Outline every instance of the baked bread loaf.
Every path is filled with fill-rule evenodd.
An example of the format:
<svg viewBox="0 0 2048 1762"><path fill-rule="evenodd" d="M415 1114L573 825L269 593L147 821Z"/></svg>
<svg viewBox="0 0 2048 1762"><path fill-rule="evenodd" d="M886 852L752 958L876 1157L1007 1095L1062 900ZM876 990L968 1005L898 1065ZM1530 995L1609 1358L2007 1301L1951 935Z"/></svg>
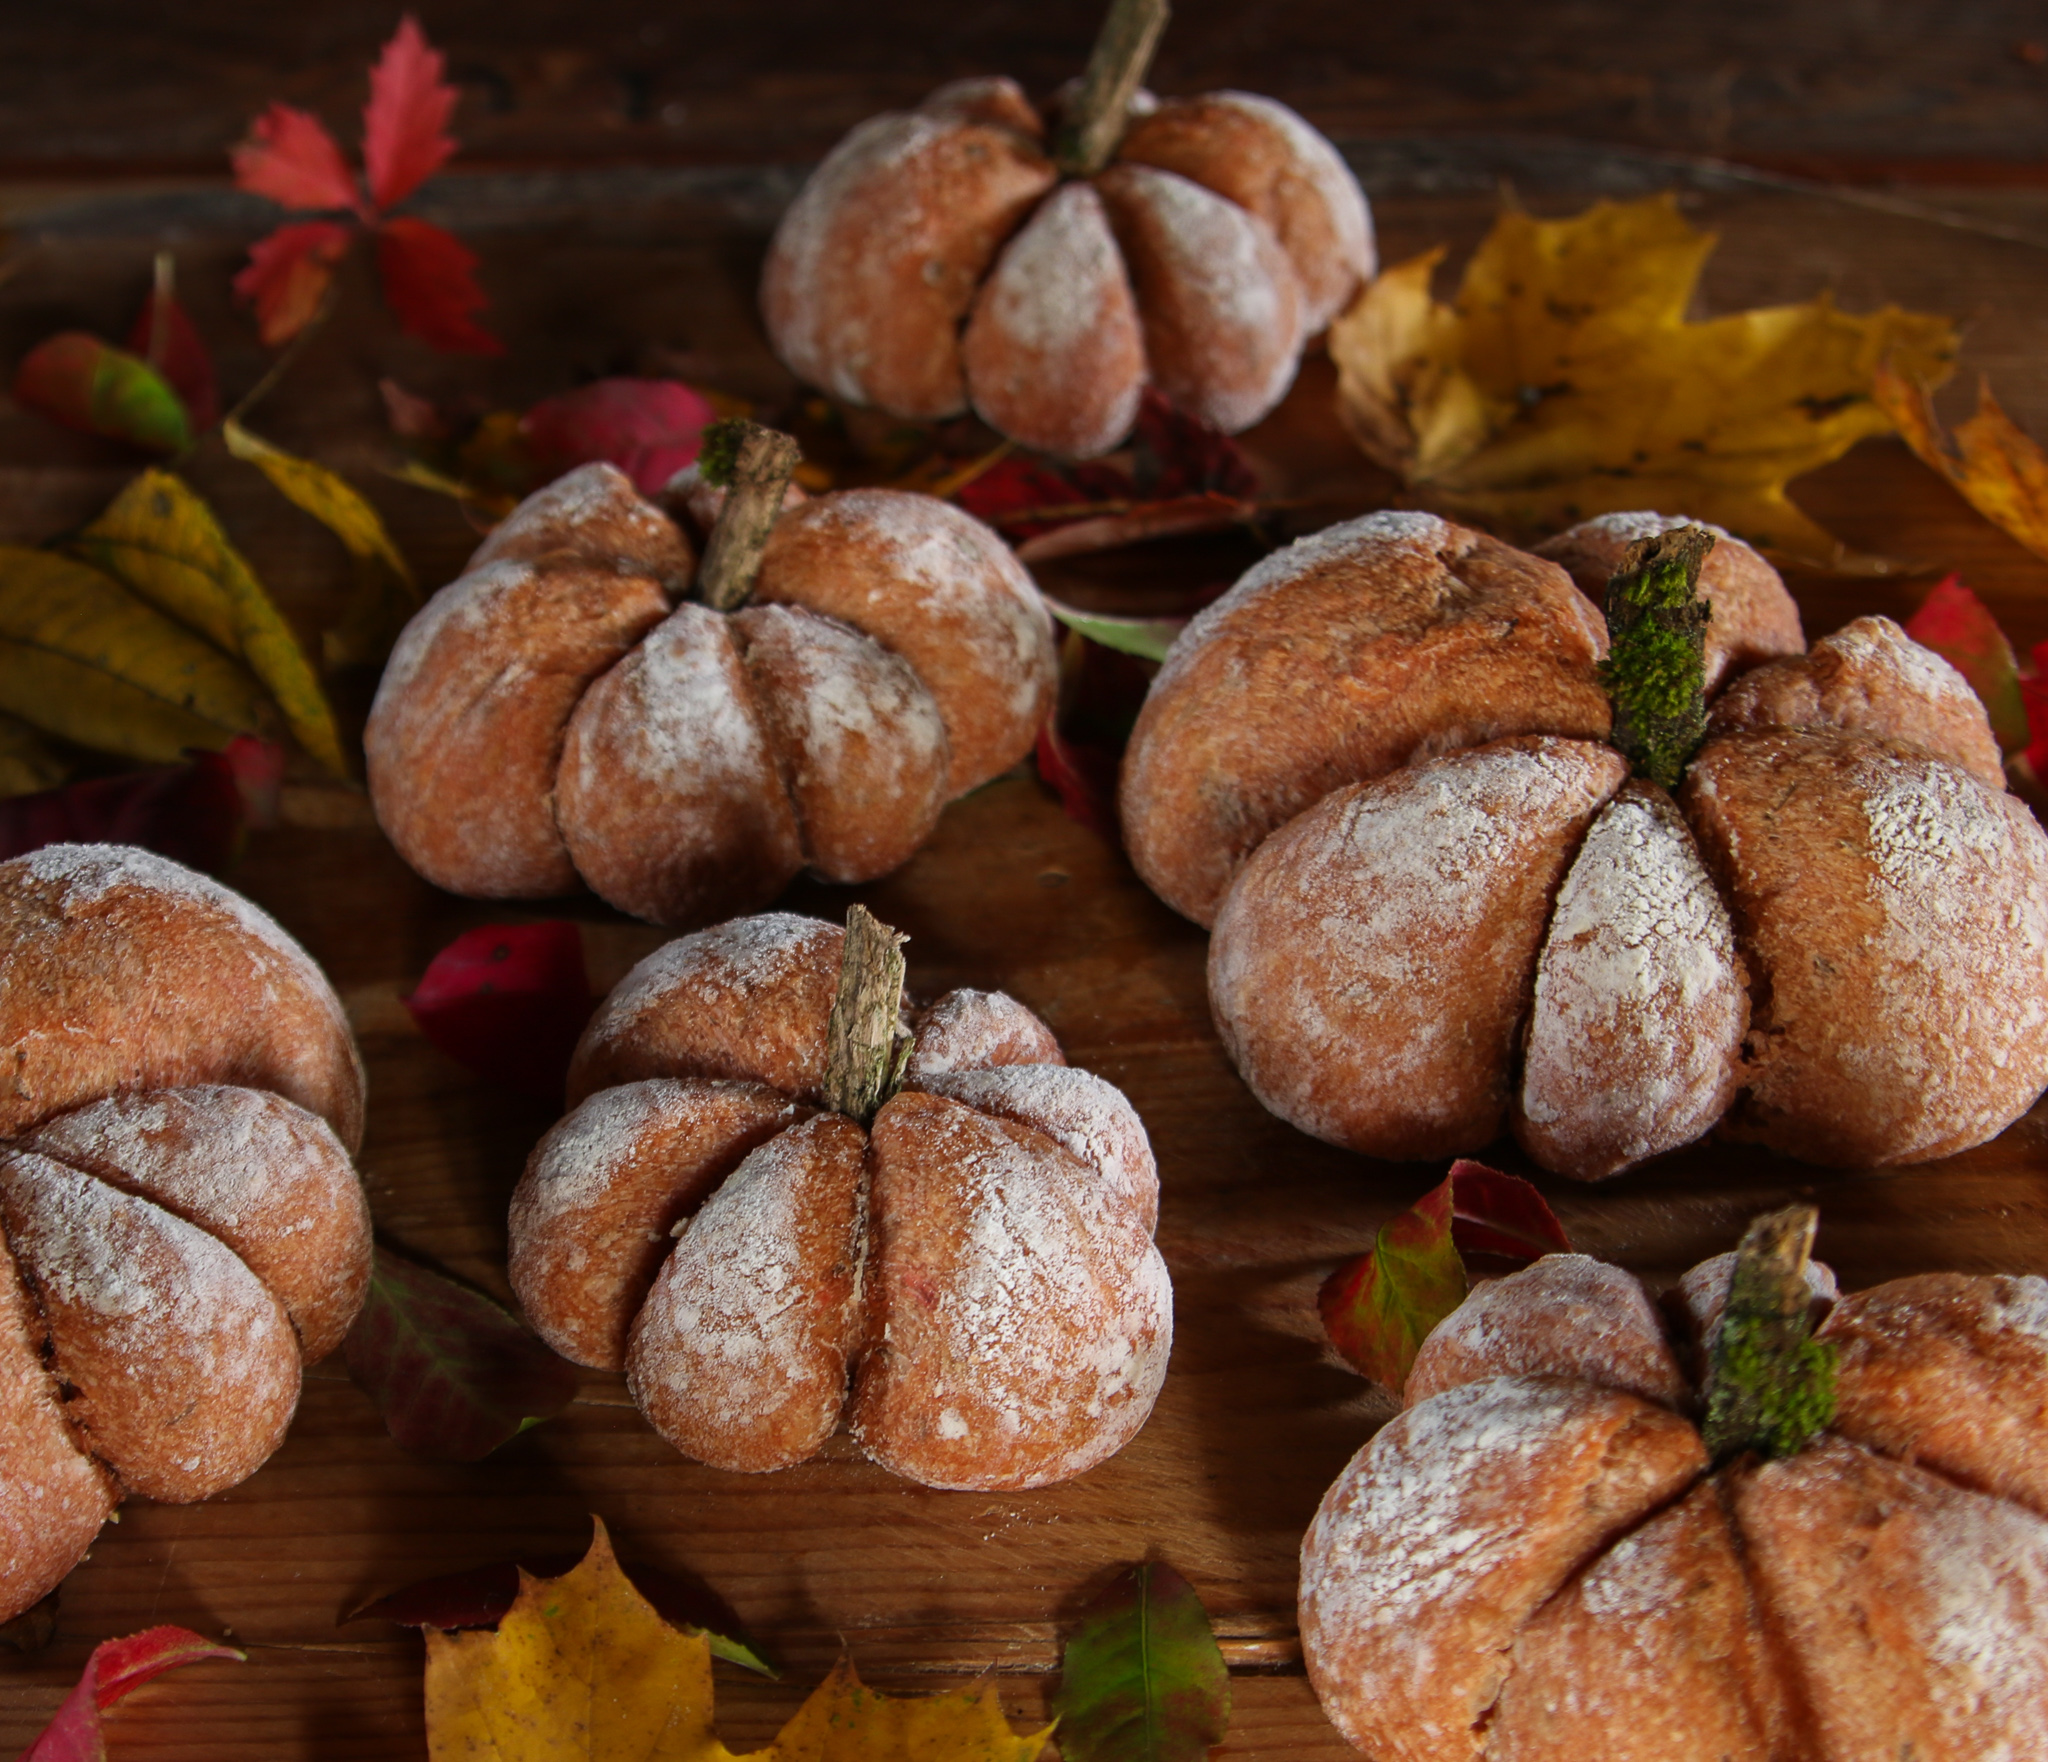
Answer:
<svg viewBox="0 0 2048 1762"><path fill-rule="evenodd" d="M1003 994L955 990L916 1015L902 1086L865 1124L827 1107L828 1037L847 933L817 920L771 913L687 936L651 954L612 992L586 1031L569 1073L570 1114L536 1147L511 1204L509 1269L526 1316L555 1350L583 1365L624 1370L642 1413L678 1449L718 1468L761 1472L807 1460L844 1420L870 1458L926 1486L1018 1489L1067 1480L1109 1457L1144 1424L1164 1375L1171 1335L1171 1288L1153 1237L1157 1176L1142 1125L1120 1092L1065 1063L1044 1024Z"/></svg>
<svg viewBox="0 0 2048 1762"><path fill-rule="evenodd" d="M1757 1762L1796 1756L1822 1762L1907 1755L1929 1762L2048 1757L2048 1454L2048 1284L2037 1278L1928 1273L1839 1298L1816 1266L1818 1336L1838 1353L1833 1421L1801 1451L1769 1461L1743 1452L1714 1467L1696 1424L1699 1350L1718 1322L1734 1256L1719 1256L1687 1276L1673 1330L1629 1273L1574 1255L1555 1255L1478 1290L1425 1341L1408 1382L1405 1411L1358 1453L1325 1497L1303 1545L1299 1613L1308 1672L1329 1717L1374 1762Z"/></svg>
<svg viewBox="0 0 2048 1762"><path fill-rule="evenodd" d="M805 866L832 881L868 880L901 865L927 837L945 804L1023 758L1051 706L1056 670L1051 619L1027 574L992 530L936 498L882 489L843 491L791 506L770 534L750 603L729 615L677 597L692 572L689 542L614 466L586 465L524 501L408 626L393 651L364 732L368 779L379 821L407 862L440 887L483 898L548 897L586 885L619 910L666 925L694 925L767 903Z"/></svg>
<svg viewBox="0 0 2048 1762"><path fill-rule="evenodd" d="M273 921L231 891L162 857L124 846L55 845L0 866L0 1036L11 1051L0 1113L0 1621L37 1601L75 1565L123 1495L191 1502L243 1481L278 1447L297 1403L302 1367L336 1347L360 1308L370 1273L370 1217L350 1156L362 1128L362 1068L338 1000L313 963Z"/></svg>
<svg viewBox="0 0 2048 1762"><path fill-rule="evenodd" d="M1074 458L1107 452L1129 432L1148 381L1184 412L1231 433L1252 425L1285 395L1305 340L1323 329L1375 268L1370 214L1356 181L1330 143L1282 104L1236 91L1137 104L1115 161L1092 177L1063 182L1048 152L1046 124L1013 81L981 78L940 87L915 111L874 116L843 139L808 181L778 226L763 273L762 310L774 348L799 377L850 401L921 419L975 413L1023 445Z"/></svg>
<svg viewBox="0 0 2048 1762"><path fill-rule="evenodd" d="M1424 1158L1479 1150L1507 1126L1544 1168L1598 1180L1715 1128L1815 1161L1856 1167L1929 1159L1984 1141L2021 1115L2048 1081L2048 837L2003 784L1985 712L1958 673L1886 619L1860 619L1813 649L1730 672L1677 799L1642 780L1604 743L1607 710L1595 671L1604 633L1560 569L1426 514L1377 514L1270 557L1186 628L1160 669L1123 763L1121 815L1133 864L1166 901L1213 928L1209 991L1221 1038L1259 1099L1305 1131L1371 1155ZM1707 556L1743 612L1725 667L1798 637L1770 611L1784 591L1762 558L1722 536ZM1676 523L1650 515L1607 517L1550 546L1575 563Z"/></svg>

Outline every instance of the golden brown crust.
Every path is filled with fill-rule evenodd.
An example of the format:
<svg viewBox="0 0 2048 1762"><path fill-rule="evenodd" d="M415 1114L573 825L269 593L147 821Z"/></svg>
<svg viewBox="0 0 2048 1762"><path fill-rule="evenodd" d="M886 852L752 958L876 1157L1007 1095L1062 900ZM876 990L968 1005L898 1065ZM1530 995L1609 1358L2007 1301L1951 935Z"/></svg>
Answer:
<svg viewBox="0 0 2048 1762"><path fill-rule="evenodd" d="M775 770L767 729L726 617L696 602L685 602L583 693L569 720L555 779L554 810L570 863L595 893L622 912L663 924L698 924L764 905L793 879L803 862L795 812Z"/></svg>
<svg viewBox="0 0 2048 1762"><path fill-rule="evenodd" d="M1804 1453L1733 1478L1733 1502L1760 1602L1780 1630L1818 1733L1812 1753L1831 1758L1910 1757L1915 1762L1969 1762L2048 1755L2048 1523L2019 1507L1951 1486L1919 1469L1887 1462L1841 1440L1826 1439Z"/></svg>
<svg viewBox="0 0 2048 1762"><path fill-rule="evenodd" d="M1696 1431L1677 1416L1628 1395L1553 1378L1502 1377L1464 1385L1407 1410L1374 1435L1327 1493L1303 1544L1299 1616L1310 1677L1325 1710L1350 1740L1378 1762L1470 1762L1484 1754L1483 1720L1510 1668L1509 1648L1527 1620L1582 1564L1702 1475L1707 1461Z"/></svg>
<svg viewBox="0 0 2048 1762"><path fill-rule="evenodd" d="M922 115L956 119L1007 129L1034 142L1042 141L1046 125L1017 82L1005 76L969 76L940 85L917 106Z"/></svg>
<svg viewBox="0 0 2048 1762"><path fill-rule="evenodd" d="M870 1340L858 1369L850 1419L862 1447L882 1465L926 1485L954 1488L1025 1488L1070 1479L1116 1452L1143 1423L1164 1376L1171 1321L1170 1289L1156 1248L1122 1196L1045 1134L926 1093L903 1092L877 1114L870 1138L873 1227Z"/></svg>
<svg viewBox="0 0 2048 1762"><path fill-rule="evenodd" d="M1736 677L1765 662L1802 653L1805 645L1799 613L1777 570L1750 545L1711 525L1717 539L1701 568L1696 596L1708 600L1713 612L1705 634L1706 689L1710 698ZM1596 609L1604 609L1607 586L1633 542L1694 523L1684 517L1642 511L1597 516L1533 547L1535 554L1559 562Z"/></svg>
<svg viewBox="0 0 2048 1762"><path fill-rule="evenodd" d="M467 574L498 562L540 563L544 558L572 558L578 563L619 574L652 579L671 600L688 590L695 560L688 540L663 510L640 496L629 477L614 464L599 461L576 468L528 496L488 534L464 567Z"/></svg>
<svg viewBox="0 0 2048 1762"><path fill-rule="evenodd" d="M787 913L767 913L722 925L668 942L637 964L604 1000L586 1027L572 1058L567 1086L569 1106L613 1085L654 1077L698 1077L761 1082L806 1103L822 1104L829 1016L836 992L845 932L839 927Z"/></svg>
<svg viewBox="0 0 2048 1762"><path fill-rule="evenodd" d="M1292 383L1305 337L1302 292L1293 265L1266 221L1185 177L1139 164L1118 164L1095 179L1134 289L1150 376L1174 406L1230 434L1249 427L1275 407Z"/></svg>
<svg viewBox="0 0 2048 1762"><path fill-rule="evenodd" d="M1662 1319L1638 1280L1624 1270L1579 1254L1552 1253L1514 1274L1481 1283L1424 1340L1401 1392L1408 1408L1448 1389L1495 1375L1565 1376L1677 1409L1685 1403L1690 1389L1670 1346Z"/></svg>
<svg viewBox="0 0 2048 1762"><path fill-rule="evenodd" d="M909 664L853 628L800 607L764 604L742 609L730 619L781 782L792 803L805 865L828 880L848 884L880 877L906 862L929 836L946 802L949 755L944 722L930 693Z"/></svg>
<svg viewBox="0 0 2048 1762"><path fill-rule="evenodd" d="M0 1237L0 1621L8 1621L48 1593L76 1565L117 1503L111 1477L81 1449L63 1415L60 1389L42 1362L45 1328Z"/></svg>
<svg viewBox="0 0 2048 1762"><path fill-rule="evenodd" d="M238 1257L205 1231L142 1199L30 1151L0 1151L0 1224L49 1332L51 1368L72 1391L65 1414L129 1492L171 1502L195 1501L246 1479L280 1444L299 1396L301 1355L286 1310Z"/></svg>
<svg viewBox="0 0 2048 1762"><path fill-rule="evenodd" d="M1370 216L1357 182L1330 142L1285 105L1252 94L1228 91L1165 100L1133 123L1119 147L1118 158L1176 173L1209 189L1261 219L1272 230L1294 268L1303 290L1303 331L1310 336L1322 330L1375 271L1375 256Z"/></svg>
<svg viewBox="0 0 2048 1762"><path fill-rule="evenodd" d="M978 295L960 347L975 412L1002 434L1035 449L1071 458L1089 458L1110 450L1131 430L1147 376L1145 350L1136 301L1100 197L1087 183L1068 183L1053 192L1005 247Z"/></svg>
<svg viewBox="0 0 2048 1762"><path fill-rule="evenodd" d="M855 1123L837 1114L819 1114L780 1133L751 1153L690 1219L633 1324L627 1362L628 1386L652 1426L679 1449L713 1467L761 1473L806 1460L833 1433L845 1401L849 1364L859 1341L866 1205L865 1136Z"/></svg>
<svg viewBox="0 0 2048 1762"><path fill-rule="evenodd" d="M1209 954L1209 991L1219 1033L1241 1076L1266 1107L1314 1136L1378 1157L1425 1158L1482 1148L1503 1128L1516 1041L1552 899L1587 824L1627 776L1626 762L1609 747L1532 735L1466 749L1332 792L1265 841L1243 868L1217 916Z"/></svg>
<svg viewBox="0 0 2048 1762"><path fill-rule="evenodd" d="M569 1113L535 1147L512 1197L509 1221L509 1275L523 1312L549 1346L573 1362L601 1369L623 1369L631 1326L673 1244L672 1231L695 1212L752 1150L804 1117L807 1110L758 1083L659 1078L602 1089Z"/></svg>
<svg viewBox="0 0 2048 1762"><path fill-rule="evenodd" d="M2048 1455L2042 1448L2043 1425L2048 1421L2048 1283L2037 1277L1979 1277L1950 1272L1915 1275L1841 1298L1820 1332L1838 1351L1836 1432L1888 1457L1925 1466L1953 1482L2012 1501L2048 1518Z"/></svg>
<svg viewBox="0 0 2048 1762"><path fill-rule="evenodd" d="M1884 736L1915 745L1966 770L1993 790L2005 788L2003 760L1983 705L1962 675L1943 658L1918 644L1888 617L1861 617L1816 643L1809 653L1760 666L1734 683L1714 705L1709 722L1710 735L1764 727L1831 727Z"/></svg>
<svg viewBox="0 0 2048 1762"><path fill-rule="evenodd" d="M1021 563L993 531L959 509L930 497L882 488L840 492L810 501L780 518L764 554L754 596L757 604L796 604L851 626L909 663L938 706L950 748L946 790L949 800L979 785L1024 758L1051 708L1057 669L1050 614Z"/></svg>
<svg viewBox="0 0 2048 1762"><path fill-rule="evenodd" d="M996 252L1058 176L1031 141L1005 127L943 114L885 113L860 124L833 149L785 213L769 249L761 288L762 314L775 349L800 377L852 402L878 405L900 415L930 418L958 414L967 403L956 333Z"/></svg>
<svg viewBox="0 0 2048 1762"><path fill-rule="evenodd" d="M107 1093L221 1082L273 1091L324 1117L350 1151L360 1144L363 1118L363 1069L340 1002L315 964L272 920L234 892L167 859L124 846L55 845L0 866L0 1135L9 1135Z"/></svg>
<svg viewBox="0 0 2048 1762"><path fill-rule="evenodd" d="M953 1071L1015 1065L1065 1065L1064 1055L1047 1027L1034 1013L1005 993L959 988L940 997L917 1017L913 1046L906 1068L906 1079L912 1083Z"/></svg>
<svg viewBox="0 0 2048 1762"><path fill-rule="evenodd" d="M439 591L403 631L382 676L364 735L368 784L380 824L406 862L436 884L465 895L492 898L543 897L577 890L577 874L555 820L556 772L570 718L587 690L668 614L668 602L655 580L556 553L534 561L505 561L471 571Z"/></svg>
<svg viewBox="0 0 2048 1762"><path fill-rule="evenodd" d="M1232 876L1267 835L1342 784L1376 778L1419 757L1524 732L1604 739L1612 718L1593 669L1605 649L1604 627L1561 570L1480 534L1425 514L1380 514L1334 527L1270 557L1192 622L1176 641L1141 710L1123 766L1120 805L1127 850L1146 884L1177 911L1210 925Z"/></svg>
<svg viewBox="0 0 2048 1762"><path fill-rule="evenodd" d="M1514 1641L1511 1667L1486 1733L1487 1762L1762 1762L1806 1752L1791 1745L1785 1683L1760 1630L1734 1535L1714 1483L1707 1482L1615 1543L1537 1612Z"/></svg>
<svg viewBox="0 0 2048 1762"><path fill-rule="evenodd" d="M220 1240L278 1298L293 1321L305 1363L316 1362L338 1346L363 1305L371 1270L371 1223L361 1183L340 1142L319 1117L275 1095L246 1088L201 1086L109 1097L46 1122L23 1140L29 1148L150 1201Z"/></svg>
<svg viewBox="0 0 2048 1762"><path fill-rule="evenodd" d="M1909 1162L1947 1154L1987 1140L2024 1112L2048 1081L2048 838L2024 806L1922 750L1850 732L1810 730L1743 733L1709 741L1692 764L1680 800L1730 910L1754 987L1743 1098L1722 1129L1811 1161L1846 1167Z"/></svg>

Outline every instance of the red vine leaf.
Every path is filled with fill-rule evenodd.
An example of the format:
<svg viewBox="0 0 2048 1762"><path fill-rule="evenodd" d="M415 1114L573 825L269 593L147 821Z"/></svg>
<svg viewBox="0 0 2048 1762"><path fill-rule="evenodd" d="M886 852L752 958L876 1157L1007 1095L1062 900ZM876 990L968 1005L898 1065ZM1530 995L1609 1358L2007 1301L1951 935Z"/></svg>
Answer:
<svg viewBox="0 0 2048 1762"><path fill-rule="evenodd" d="M405 331L444 351L497 355L505 352L502 342L474 321L488 304L475 279L477 255L446 229L408 215L385 220L377 229L377 262L385 298Z"/></svg>
<svg viewBox="0 0 2048 1762"><path fill-rule="evenodd" d="M719 415L712 403L693 387L677 380L618 377L601 380L531 406L520 420L519 432L543 473L551 478L582 464L602 460L616 464L630 476L644 496L658 495L672 476L697 459L703 431Z"/></svg>
<svg viewBox="0 0 2048 1762"><path fill-rule="evenodd" d="M351 234L348 226L328 220L284 225L251 246L249 263L235 276L232 285L237 296L255 307L261 339L273 348L295 337L316 315L332 281L334 269L349 245Z"/></svg>
<svg viewBox="0 0 2048 1762"><path fill-rule="evenodd" d="M1119 755L1086 743L1069 743L1059 731L1053 718L1041 728L1035 752L1035 766L1041 781L1056 792L1066 816L1114 844L1121 839L1115 803Z"/></svg>
<svg viewBox="0 0 2048 1762"><path fill-rule="evenodd" d="M535 1578L560 1578L575 1569L579 1556L542 1554L425 1579L378 1598L343 1617L343 1622L374 1619L447 1631L495 1627L516 1600L521 1570ZM695 1578L639 1564L620 1565L626 1577L663 1619L675 1626L702 1631L714 1655L772 1678L778 1675L748 1640L725 1637L743 1632L736 1613L715 1591Z"/></svg>
<svg viewBox="0 0 2048 1762"><path fill-rule="evenodd" d="M2028 713L2023 699L2015 654L2003 630L1976 594L1953 573L1932 588L1923 604L1903 625L1909 637L1940 654L1961 672L1983 703L2002 752L2009 754L2029 744Z"/></svg>
<svg viewBox="0 0 2048 1762"><path fill-rule="evenodd" d="M364 112L363 154L372 198L379 209L389 209L409 195L452 155L457 144L444 132L460 93L443 80L445 57L429 45L415 17L406 14L370 73L370 97Z"/></svg>
<svg viewBox="0 0 2048 1762"><path fill-rule="evenodd" d="M237 736L227 751L196 754L188 764L153 767L72 783L50 790L0 799L0 861L58 842L139 844L202 871L220 874L239 856L245 826L273 821L284 759L281 747L247 736Z"/></svg>
<svg viewBox="0 0 2048 1762"><path fill-rule="evenodd" d="M274 103L252 123L249 138L230 152L235 183L243 190L270 198L292 211L363 210L354 176L338 144L317 117L287 104Z"/></svg>
<svg viewBox="0 0 2048 1762"><path fill-rule="evenodd" d="M588 979L580 930L572 921L552 920L519 925L485 926L460 935L433 958L406 1005L428 1041L479 1076L554 1105L561 1099L570 1057L596 1003Z"/></svg>
<svg viewBox="0 0 2048 1762"><path fill-rule="evenodd" d="M194 429L212 427L219 414L217 384L211 354L175 295L163 288L152 288L126 342L128 349L155 369L183 401Z"/></svg>
<svg viewBox="0 0 2048 1762"><path fill-rule="evenodd" d="M1060 1684L1053 1701L1061 1756L1068 1762L1201 1762L1228 1732L1231 1704L1230 1678L1205 1609L1191 1586L1174 1568L1156 1561L1125 1568L1090 1605L1063 1650Z"/></svg>
<svg viewBox="0 0 2048 1762"><path fill-rule="evenodd" d="M157 1675L180 1666L213 1659L246 1660L244 1652L208 1640L184 1628L165 1625L98 1644L93 1651L78 1682L49 1725L25 1751L20 1762L105 1762L107 1751L101 1714Z"/></svg>
<svg viewBox="0 0 2048 1762"><path fill-rule="evenodd" d="M1468 1159L1459 1159L1438 1186L1381 1228L1371 1251L1338 1267L1320 1288L1318 1304L1325 1329L1338 1354L1372 1380L1398 1393L1429 1331L1462 1303L1469 1288L1460 1248L1528 1262L1552 1251L1570 1252L1569 1239L1532 1184Z"/></svg>
<svg viewBox="0 0 2048 1762"><path fill-rule="evenodd" d="M447 1461L478 1461L525 1429L558 1413L576 1394L578 1374L493 1300L379 1244L365 1307L346 1338L343 1351L351 1375L375 1401L395 1442L414 1454Z"/></svg>

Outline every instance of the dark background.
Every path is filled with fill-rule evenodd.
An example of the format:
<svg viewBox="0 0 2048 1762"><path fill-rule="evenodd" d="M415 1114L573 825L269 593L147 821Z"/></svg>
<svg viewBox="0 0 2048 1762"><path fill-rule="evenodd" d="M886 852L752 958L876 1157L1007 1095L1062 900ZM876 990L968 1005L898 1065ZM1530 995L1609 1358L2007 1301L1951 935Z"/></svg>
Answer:
<svg viewBox="0 0 2048 1762"><path fill-rule="evenodd" d="M1861 182L2048 183L2048 12L2035 0L1795 0L1795 4L1504 0L1181 0L1154 72L1165 93L1235 85L1287 98L1328 132L1348 137L1479 132L1561 136L1731 158L1780 170ZM1100 12L1093 0L688 0L423 0L414 9L466 93L457 123L467 165L728 164L812 160L861 116L960 74L1004 71L1042 94L1079 69ZM366 65L402 10L384 0L7 0L0 4L0 178L209 174L266 100L284 97L353 132Z"/></svg>

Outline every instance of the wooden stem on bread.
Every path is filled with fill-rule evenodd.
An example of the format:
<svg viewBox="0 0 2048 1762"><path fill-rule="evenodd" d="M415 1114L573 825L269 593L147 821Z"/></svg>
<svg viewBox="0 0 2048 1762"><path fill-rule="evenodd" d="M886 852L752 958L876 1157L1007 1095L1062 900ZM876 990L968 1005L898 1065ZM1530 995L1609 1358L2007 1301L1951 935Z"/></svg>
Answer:
<svg viewBox="0 0 2048 1762"><path fill-rule="evenodd" d="M1130 103L1142 84L1171 12L1166 0L1112 0L1076 94L1055 131L1053 158L1061 171L1073 177L1092 177L1111 161L1126 129Z"/></svg>
<svg viewBox="0 0 2048 1762"><path fill-rule="evenodd" d="M839 985L828 1028L828 1060L823 1092L828 1108L865 1124L901 1085L911 1043L900 1022L905 964L900 948L907 938L875 919L863 906L849 907Z"/></svg>
<svg viewBox="0 0 2048 1762"><path fill-rule="evenodd" d="M1700 569L1717 536L1700 526L1685 526L1632 544L1608 585L1605 608L1611 649L1599 672L1613 705L1612 744L1629 758L1634 771L1668 790L1675 788L1705 735L1704 636L1711 608L1695 596Z"/></svg>
<svg viewBox="0 0 2048 1762"><path fill-rule="evenodd" d="M742 419L732 419L707 429L699 467L704 480L726 488L725 500L712 527L698 579L699 597L717 611L734 611L751 596L767 541L781 512L786 489L802 456L797 442L788 435Z"/></svg>
<svg viewBox="0 0 2048 1762"><path fill-rule="evenodd" d="M1749 1450L1771 1458L1795 1454L1834 1416L1836 1352L1830 1343L1812 1339L1812 1296L1806 1274L1818 1213L1812 1206L1795 1206L1754 1219L1740 1244L1719 1329L1712 1346L1705 1395L1704 1440L1716 1462Z"/></svg>

